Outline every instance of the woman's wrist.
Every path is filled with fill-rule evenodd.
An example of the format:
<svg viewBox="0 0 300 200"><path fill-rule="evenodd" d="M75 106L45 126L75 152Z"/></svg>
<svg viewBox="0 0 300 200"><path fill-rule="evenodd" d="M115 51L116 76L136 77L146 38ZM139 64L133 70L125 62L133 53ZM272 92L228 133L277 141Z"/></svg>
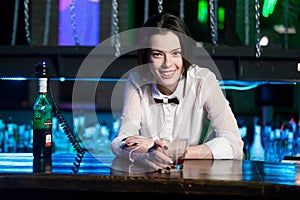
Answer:
<svg viewBox="0 0 300 200"><path fill-rule="evenodd" d="M185 155L185 158L188 159L213 159L212 153L210 149L207 145L203 144L201 145L189 146Z"/></svg>
<svg viewBox="0 0 300 200"><path fill-rule="evenodd" d="M141 148L141 146L138 146L134 148L129 151L128 157L130 162L133 163L134 161L133 156L132 158L132 153L137 150Z"/></svg>

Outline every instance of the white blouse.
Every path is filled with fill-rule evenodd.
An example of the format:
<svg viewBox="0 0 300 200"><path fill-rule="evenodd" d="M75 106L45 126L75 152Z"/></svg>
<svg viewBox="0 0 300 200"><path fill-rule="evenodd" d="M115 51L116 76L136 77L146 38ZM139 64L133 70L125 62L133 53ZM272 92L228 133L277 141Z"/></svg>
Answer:
<svg viewBox="0 0 300 200"><path fill-rule="evenodd" d="M145 66L141 66L131 73L126 84L124 94L124 103L121 118L121 127L118 135L113 141L111 146L114 153L120 155L121 150L120 148L122 139L128 136L139 135L155 139L178 136L186 138L189 138L189 145L207 144L212 152L214 159L242 159L243 150L243 142L241 138L235 117L214 73L212 73L209 69L200 67L197 65L192 65L187 72L187 78L182 77L174 93L168 98L177 97L179 100L179 104L169 103L154 103L153 97L160 98L167 97L160 93L157 89L149 68Z"/></svg>

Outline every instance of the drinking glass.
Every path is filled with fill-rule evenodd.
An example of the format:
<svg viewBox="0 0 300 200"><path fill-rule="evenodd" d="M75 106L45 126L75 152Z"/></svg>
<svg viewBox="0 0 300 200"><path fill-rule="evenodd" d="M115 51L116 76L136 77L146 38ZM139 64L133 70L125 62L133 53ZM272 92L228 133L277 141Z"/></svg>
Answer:
<svg viewBox="0 0 300 200"><path fill-rule="evenodd" d="M182 166L184 159L185 154L187 149L188 139L186 138L163 138L162 140L166 145L168 148L164 150L164 151L168 157L169 156L173 162L172 168L178 169L178 170L182 169Z"/></svg>

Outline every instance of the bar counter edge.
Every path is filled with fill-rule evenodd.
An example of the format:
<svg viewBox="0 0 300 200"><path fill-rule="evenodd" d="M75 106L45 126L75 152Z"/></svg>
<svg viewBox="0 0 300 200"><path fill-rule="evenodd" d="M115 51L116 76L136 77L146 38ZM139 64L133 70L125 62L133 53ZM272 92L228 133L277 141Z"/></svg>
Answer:
<svg viewBox="0 0 300 200"><path fill-rule="evenodd" d="M140 198L144 196L170 196L194 198L201 196L210 197L217 197L222 196L251 199L258 198L283 198L287 196L300 195L300 187L294 186L253 181L245 182L245 181L194 179L166 178L162 177L132 176L122 176L114 175L110 176L102 175L72 174L52 174L37 173L33 174L0 174L0 192L9 196L20 197L28 196L29 197L38 196L42 194L48 197L57 195L57 193L61 193L72 196L90 196L108 194L112 196L133 197Z"/></svg>

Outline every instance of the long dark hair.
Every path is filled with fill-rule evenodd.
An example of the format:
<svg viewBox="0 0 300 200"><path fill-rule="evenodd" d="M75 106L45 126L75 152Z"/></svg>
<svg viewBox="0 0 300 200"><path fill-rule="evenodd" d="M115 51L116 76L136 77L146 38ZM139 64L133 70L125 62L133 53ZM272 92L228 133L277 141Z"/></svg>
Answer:
<svg viewBox="0 0 300 200"><path fill-rule="evenodd" d="M186 73L192 62L193 58L193 48L192 39L190 38L190 34L185 24L181 19L174 15L167 13L162 13L151 16L144 24L143 27L150 27L159 28L157 29L151 29L150 33L148 30L144 34L146 35L142 35L143 38L147 38L147 40L142 43L146 43L150 41L148 39L149 39L151 35L156 34L158 33L163 34L167 31L171 31L175 33L178 37L180 41L181 48L183 61L183 74L186 78ZM149 57L150 49L148 48L141 48L137 50L138 60L138 64L140 65L149 63Z"/></svg>

